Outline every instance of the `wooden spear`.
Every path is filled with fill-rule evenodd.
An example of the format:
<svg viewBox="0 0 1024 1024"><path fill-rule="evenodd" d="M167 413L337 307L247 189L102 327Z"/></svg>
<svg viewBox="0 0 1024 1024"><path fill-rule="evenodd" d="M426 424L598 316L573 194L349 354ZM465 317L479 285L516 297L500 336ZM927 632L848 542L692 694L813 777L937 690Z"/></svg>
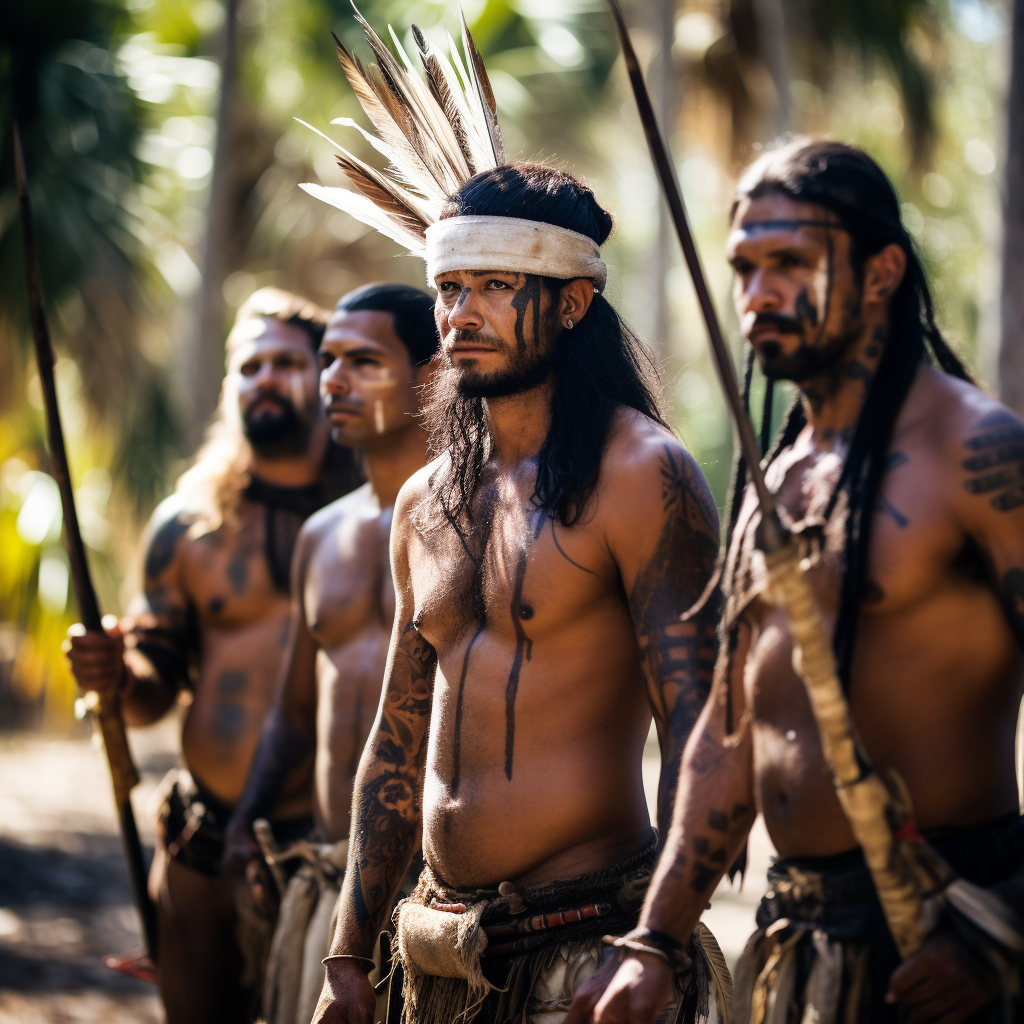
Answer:
<svg viewBox="0 0 1024 1024"><path fill-rule="evenodd" d="M714 361L740 441L741 450L757 494L762 518L757 537L768 566L772 596L787 611L793 640L793 664L805 685L838 797L871 872L889 927L901 956L906 958L922 946L928 930L923 911L926 900L947 888L954 879L948 867L921 841L903 842L893 831L911 824L909 802L897 798L870 765L857 736L838 674L832 646L826 635L796 544L778 520L774 496L766 486L753 428L741 401L733 364L720 327L686 215L675 168L662 137L635 52L617 0L608 0L652 159L678 235L706 325ZM916 830L907 829L908 836L917 841Z"/></svg>
<svg viewBox="0 0 1024 1024"><path fill-rule="evenodd" d="M79 527L55 388L54 371L55 358L46 320L35 254L33 229L24 158L18 126L14 123L15 176L19 206L21 234L37 366L44 401L51 472L59 488L63 512L64 535L73 586L82 621L87 631L103 632L100 612ZM135 903L139 913L147 954L155 965L157 932L155 909L148 895L146 866L130 800L130 790L140 781L128 745L118 699L90 693L88 703L98 721L110 769L121 834Z"/></svg>

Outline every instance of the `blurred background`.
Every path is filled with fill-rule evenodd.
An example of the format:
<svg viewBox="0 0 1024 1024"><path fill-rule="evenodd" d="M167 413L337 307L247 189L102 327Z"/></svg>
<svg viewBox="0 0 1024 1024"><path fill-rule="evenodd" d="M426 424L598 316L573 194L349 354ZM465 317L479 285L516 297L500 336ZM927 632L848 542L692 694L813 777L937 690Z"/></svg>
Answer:
<svg viewBox="0 0 1024 1024"><path fill-rule="evenodd" d="M199 442L220 388L224 336L237 307L260 285L277 284L330 306L348 289L377 278L423 285L422 264L360 224L303 194L298 182L345 185L327 143L293 120L300 117L374 162L376 157L356 134L329 125L334 117L363 117L337 65L330 31L365 57L366 50L346 0L10 0L0 21L0 780L0 1021L157 1020L155 998L99 966L99 956L136 942L103 763L72 714L74 691L59 644L74 619L57 488L49 472L39 383L33 367L14 190L11 123L17 116L25 145L43 285L57 353L57 381L82 526L104 611L121 612L132 590L138 533ZM722 248L736 173L764 146L786 132L821 131L867 147L898 185L906 221L931 274L942 326L988 387L1024 413L1024 0L627 0L625 9L671 147L720 314L739 351ZM733 442L689 281L662 204L603 0L464 0L465 13L489 67L509 154L557 162L588 180L618 222L607 248L610 299L649 340L661 365L673 420L724 505ZM454 0L363 0L361 10L381 33L390 22L411 53L413 21L442 46L459 21ZM716 896L713 924L730 957L742 946L771 847L757 832L745 895ZM175 758L175 722L132 737L147 789ZM136 808L145 835L152 826L143 791ZM763 383L755 379L751 410L759 418ZM657 777L656 748L646 774Z"/></svg>

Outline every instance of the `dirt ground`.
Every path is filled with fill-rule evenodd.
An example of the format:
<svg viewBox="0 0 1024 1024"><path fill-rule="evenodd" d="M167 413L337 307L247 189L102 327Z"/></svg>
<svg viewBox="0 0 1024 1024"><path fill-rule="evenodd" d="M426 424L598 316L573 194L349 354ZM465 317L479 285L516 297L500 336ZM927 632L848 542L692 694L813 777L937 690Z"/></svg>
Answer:
<svg viewBox="0 0 1024 1024"><path fill-rule="evenodd" d="M163 1018L153 987L109 970L102 964L102 956L141 947L140 933L122 857L107 770L101 750L84 735L72 738L25 734L0 734L0 1024L17 1021L21 1024L155 1024ZM771 849L760 823L752 836L750 865L742 890L722 886L705 917L732 963L753 926L753 911L762 892ZM147 854L151 853L156 785L177 759L177 723L170 718L152 728L132 732L131 742L143 781L132 794L136 816ZM653 798L658 772L657 748L649 745L644 774L649 798Z"/></svg>

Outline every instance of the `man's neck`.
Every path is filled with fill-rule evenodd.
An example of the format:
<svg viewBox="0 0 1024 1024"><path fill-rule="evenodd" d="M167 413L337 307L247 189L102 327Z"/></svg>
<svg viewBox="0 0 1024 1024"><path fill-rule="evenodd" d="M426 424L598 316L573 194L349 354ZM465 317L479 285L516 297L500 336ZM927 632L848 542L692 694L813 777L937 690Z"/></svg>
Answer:
<svg viewBox="0 0 1024 1024"><path fill-rule="evenodd" d="M303 453L279 459L266 458L253 449L250 471L253 475L268 483L285 487L297 487L316 482L321 476L328 438L328 427L326 422L317 425L311 436L309 445Z"/></svg>
<svg viewBox="0 0 1024 1024"><path fill-rule="evenodd" d="M398 434L390 435L377 446L371 445L363 449L364 467L371 491L382 510L394 505L399 491L404 483L426 464L427 432L417 421Z"/></svg>
<svg viewBox="0 0 1024 1024"><path fill-rule="evenodd" d="M887 339L887 324L875 322L865 324L863 331L848 347L828 371L799 385L807 421L812 430L812 441L819 449L832 450L837 441L848 441L861 414L868 389L877 370Z"/></svg>
<svg viewBox="0 0 1024 1024"><path fill-rule="evenodd" d="M500 463L507 466L515 466L539 453L549 430L551 417L551 406L554 390L553 380L549 380L540 386L512 396L485 400L494 457Z"/></svg>

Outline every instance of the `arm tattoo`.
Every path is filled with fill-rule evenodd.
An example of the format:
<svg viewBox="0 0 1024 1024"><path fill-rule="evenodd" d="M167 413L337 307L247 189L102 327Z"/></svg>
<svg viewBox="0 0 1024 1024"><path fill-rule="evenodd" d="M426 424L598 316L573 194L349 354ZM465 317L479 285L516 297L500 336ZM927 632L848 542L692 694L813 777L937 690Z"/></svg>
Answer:
<svg viewBox="0 0 1024 1024"><path fill-rule="evenodd" d="M342 901L351 916L346 938L347 951L369 955L391 903L410 860L421 815L422 777L437 655L410 620L404 627L397 645L375 734L371 735L356 784L352 835L354 846L349 858L354 870L344 884L351 901Z"/></svg>
<svg viewBox="0 0 1024 1024"><path fill-rule="evenodd" d="M709 496L693 483L683 453L666 444L661 462L664 525L652 557L637 576L628 602L636 625L642 663L655 711L663 722L663 759L658 799L658 819L664 833L670 821L681 756L687 740L710 692L716 653L716 602L712 602L698 615L684 623L680 617L698 601L713 572L718 553L718 537L713 531L718 517Z"/></svg>
<svg viewBox="0 0 1024 1024"><path fill-rule="evenodd" d="M965 448L974 453L962 462L962 467L972 475L963 485L970 494L991 495L990 504L996 511L1007 512L1024 505L1024 426L1016 416L1005 410L996 410L982 418L977 425L979 431L965 441Z"/></svg>

